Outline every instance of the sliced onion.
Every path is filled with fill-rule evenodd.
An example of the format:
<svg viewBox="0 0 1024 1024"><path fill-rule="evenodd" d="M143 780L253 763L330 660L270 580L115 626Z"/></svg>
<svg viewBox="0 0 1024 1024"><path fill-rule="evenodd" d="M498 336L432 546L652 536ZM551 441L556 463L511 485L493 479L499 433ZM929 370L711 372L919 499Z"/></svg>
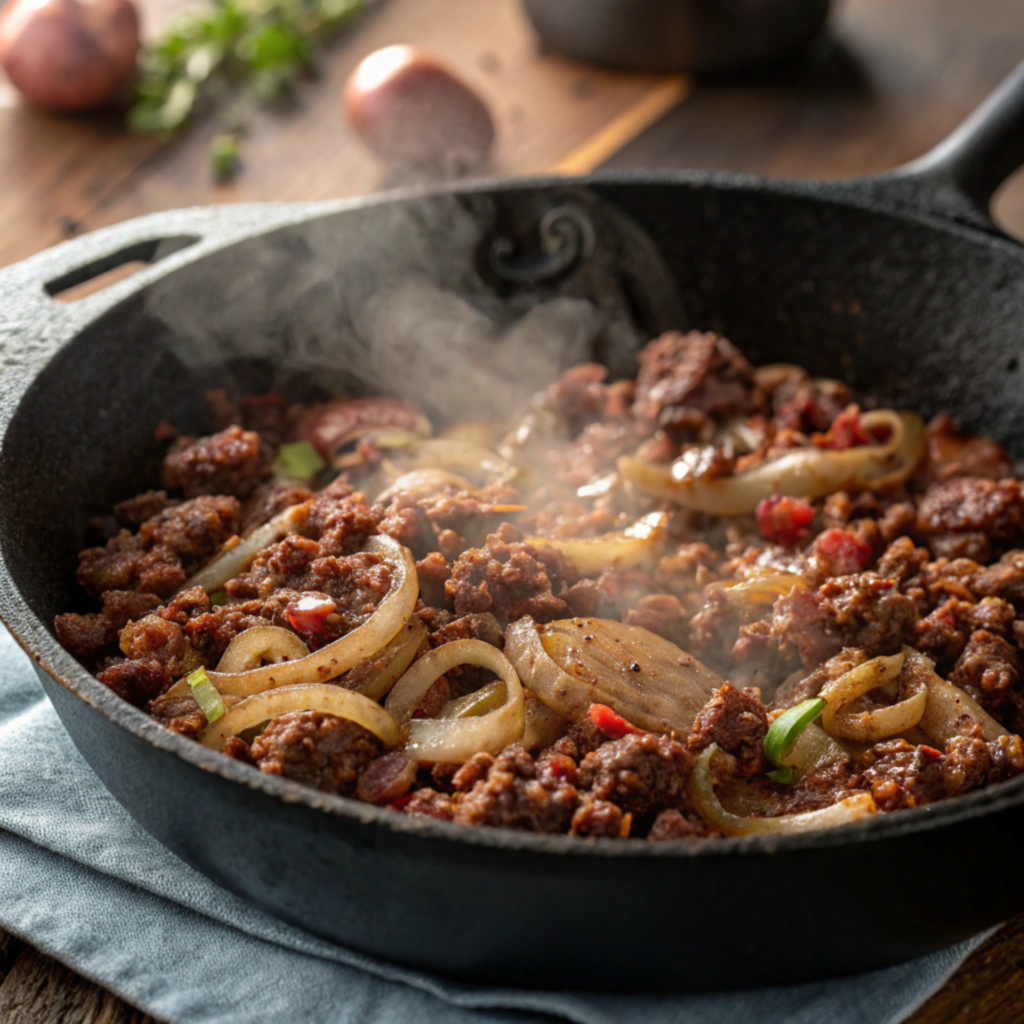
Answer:
<svg viewBox="0 0 1024 1024"><path fill-rule="evenodd" d="M473 485L465 478L449 471L435 468L421 468L404 474L398 478L384 491L379 494L375 500L377 504L388 504L399 492L414 500L429 498L441 493L447 488L466 491L473 491Z"/></svg>
<svg viewBox="0 0 1024 1024"><path fill-rule="evenodd" d="M583 618L561 620L540 626L527 616L510 625L506 632L506 653L530 690L560 716L574 723L588 719L591 703L605 704L639 728L655 732L688 735L699 712L724 680L674 644L642 628L610 620Z"/></svg>
<svg viewBox="0 0 1024 1024"><path fill-rule="evenodd" d="M809 589L807 581L802 575L784 570L768 569L755 569L744 580L715 582L708 586L707 592L720 591L724 593L730 605L738 606L761 605L771 605L780 597L787 596L797 590L805 591Z"/></svg>
<svg viewBox="0 0 1024 1024"><path fill-rule="evenodd" d="M237 703L203 733L202 742L205 746L220 750L228 737L237 735L263 722L291 712L309 710L322 712L353 721L370 731L387 746L395 746L401 742L401 733L393 719L379 704L360 694L334 685L307 684L281 687L257 694Z"/></svg>
<svg viewBox="0 0 1024 1024"><path fill-rule="evenodd" d="M447 438L433 438L419 441L405 449L404 456L412 459L416 467L427 467L452 471L473 473L483 477L505 478L514 475L515 470L506 460L492 451L466 441Z"/></svg>
<svg viewBox="0 0 1024 1024"><path fill-rule="evenodd" d="M920 728L932 743L943 749L948 740L961 734L963 724L975 723L980 727L985 740L990 741L1009 735L1008 731L963 690L941 677L935 672L934 663L915 649L905 646L903 650L906 658L905 676L913 676L923 681L927 689L927 701L924 714L919 723Z"/></svg>
<svg viewBox="0 0 1024 1024"><path fill-rule="evenodd" d="M775 496L820 498L840 490L882 490L906 480L921 460L926 449L926 434L923 421L914 414L879 409L861 417L868 434L889 430L886 442L840 450L807 447L785 452L747 471L736 475L710 478L692 473L685 458L672 465L654 465L632 457L622 457L617 465L623 478L647 493L670 500L695 511L728 516L752 513L761 500Z"/></svg>
<svg viewBox="0 0 1024 1024"><path fill-rule="evenodd" d="M805 727L787 753L779 759L780 766L793 768L797 778L809 773L849 759L845 750L817 723L813 722Z"/></svg>
<svg viewBox="0 0 1024 1024"><path fill-rule="evenodd" d="M556 742L567 730L568 722L548 706L530 691L525 690L525 716L526 720L524 733L521 743L525 749L531 751L545 748Z"/></svg>
<svg viewBox="0 0 1024 1024"><path fill-rule="evenodd" d="M480 640L460 640L443 645L418 660L394 687L388 697L386 708L394 720L401 722L413 713L432 684L443 674L460 665L471 664L491 670L500 677L506 688L507 699L502 706L483 715L452 719L415 719L409 722L406 752L421 761L463 763L479 752L497 753L506 746L521 739L525 729L524 692L517 673L506 657L496 648Z"/></svg>
<svg viewBox="0 0 1024 1024"><path fill-rule="evenodd" d="M624 570L655 562L659 557L669 517L663 512L656 512L645 516L624 530L605 534L594 538L565 540L539 537L526 537L526 543L539 547L559 550L582 575L595 575L610 569Z"/></svg>
<svg viewBox="0 0 1024 1024"><path fill-rule="evenodd" d="M248 696L273 688L302 683L326 682L344 673L388 644L412 615L418 596L418 578L411 553L387 535L371 537L363 550L381 555L391 570L391 586L369 620L349 633L321 649L296 660L235 673L210 672L210 680L222 694Z"/></svg>
<svg viewBox="0 0 1024 1024"><path fill-rule="evenodd" d="M738 836L756 834L796 834L839 826L862 820L877 813L877 807L871 794L865 792L857 793L830 806L816 811L770 817L743 817L727 811L716 795L710 769L712 759L718 750L717 744L712 743L701 754L690 777L689 792L696 810L707 820L716 826L727 836Z"/></svg>
<svg viewBox="0 0 1024 1024"><path fill-rule="evenodd" d="M478 690L448 702L437 716L441 719L463 718L479 716L499 708L507 701L507 690L503 681L496 680L482 687Z"/></svg>
<svg viewBox="0 0 1024 1024"><path fill-rule="evenodd" d="M296 530L304 505L298 504L290 507L236 543L184 583L177 593L199 586L210 592L218 590L227 582L242 573L260 551Z"/></svg>
<svg viewBox="0 0 1024 1024"><path fill-rule="evenodd" d="M217 673L234 674L256 668L265 662L276 664L301 659L310 653L306 644L293 632L282 627L268 625L251 627L236 635L229 644L217 666Z"/></svg>
<svg viewBox="0 0 1024 1024"><path fill-rule="evenodd" d="M371 699L380 701L412 663L417 653L427 639L428 631L420 619L414 614L387 645L355 666L343 676L335 680L336 684L363 694Z"/></svg>
<svg viewBox="0 0 1024 1024"><path fill-rule="evenodd" d="M927 701L927 686L917 678L903 679L902 691L907 695L893 705L862 712L851 712L847 707L859 697L900 677L906 656L901 653L893 656L881 656L865 661L823 687L819 696L827 701L828 705L822 713L822 727L831 735L861 743L873 743L885 738L902 734L919 723L924 714Z"/></svg>

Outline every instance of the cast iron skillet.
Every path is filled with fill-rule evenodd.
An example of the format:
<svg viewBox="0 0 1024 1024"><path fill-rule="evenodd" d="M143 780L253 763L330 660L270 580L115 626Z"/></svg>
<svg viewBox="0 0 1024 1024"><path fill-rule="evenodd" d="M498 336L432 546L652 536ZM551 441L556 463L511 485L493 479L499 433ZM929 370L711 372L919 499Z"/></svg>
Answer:
<svg viewBox="0 0 1024 1024"><path fill-rule="evenodd" d="M722 330L756 361L785 360L846 379L888 401L930 414L942 409L1024 454L1021 361L1024 338L1024 250L999 233L986 214L987 198L1024 156L1024 67L949 140L917 164L879 179L830 184L770 182L727 175L642 173L556 181L491 183L352 203L223 207L158 214L64 244L0 273L0 480L0 614L34 661L45 690L86 761L141 825L198 870L276 915L356 949L462 979L511 985L630 991L677 990L792 982L876 968L937 949L1023 910L1024 777L944 804L806 837L733 839L696 845L580 840L457 827L326 796L221 757L163 729L98 684L53 638L52 617L75 604L74 555L84 542L86 518L155 480L160 452L151 435L162 417L200 430L202 391L231 375L247 386L300 386L339 363L344 369L328 388L351 385L364 362L382 353L354 352L349 303L361 263L384 255L432 267L447 287L476 275L514 302L517 294L607 293L605 274L649 331L679 313L643 289L668 273L690 325ZM65 307L48 296L129 257L160 262L95 296ZM546 211L543 236L534 246L529 234ZM286 353L289 380L272 377Z"/></svg>

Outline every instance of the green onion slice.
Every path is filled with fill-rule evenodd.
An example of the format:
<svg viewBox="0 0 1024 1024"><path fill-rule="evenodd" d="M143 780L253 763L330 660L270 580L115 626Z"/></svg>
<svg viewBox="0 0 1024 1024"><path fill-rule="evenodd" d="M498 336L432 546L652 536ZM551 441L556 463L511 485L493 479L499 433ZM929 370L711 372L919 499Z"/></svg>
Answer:
<svg viewBox="0 0 1024 1024"><path fill-rule="evenodd" d="M279 474L291 478L305 482L311 482L326 465L325 461L308 441L300 441L289 444L285 444L279 447L274 467Z"/></svg>
<svg viewBox="0 0 1024 1024"><path fill-rule="evenodd" d="M187 677L187 682L200 708L206 717L208 722L212 724L225 714L225 707L221 695L210 681L204 668L198 668Z"/></svg>
<svg viewBox="0 0 1024 1024"><path fill-rule="evenodd" d="M224 605L227 601L227 591L222 589L213 592L209 595L210 603L215 606Z"/></svg>
<svg viewBox="0 0 1024 1024"><path fill-rule="evenodd" d="M775 782L787 785L791 784L794 779L795 771L792 766L786 766L767 773L767 777Z"/></svg>
<svg viewBox="0 0 1024 1024"><path fill-rule="evenodd" d="M827 705L827 701L821 698L814 698L802 702L786 710L771 724L764 742L764 751L770 762L778 767L784 767L783 761L802 731L819 716Z"/></svg>

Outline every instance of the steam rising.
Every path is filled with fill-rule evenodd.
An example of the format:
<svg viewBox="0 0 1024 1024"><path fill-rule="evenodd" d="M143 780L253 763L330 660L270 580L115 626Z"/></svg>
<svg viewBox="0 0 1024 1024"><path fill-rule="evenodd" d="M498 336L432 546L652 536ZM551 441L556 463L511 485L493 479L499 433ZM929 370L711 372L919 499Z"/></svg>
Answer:
<svg viewBox="0 0 1024 1024"><path fill-rule="evenodd" d="M662 321L677 317L665 272L651 243L629 222L584 191L552 190L510 194L424 197L353 210L285 228L218 253L159 283L148 297L147 312L170 330L175 356L202 381L223 383L223 365L256 358L279 368L276 384L306 374L330 394L347 395L359 390L402 397L417 404L441 424L457 419L509 415L570 365L594 358L610 364L615 374L631 373L636 351L659 325L634 323L635 287L628 278L649 277L663 293L638 305ZM599 252L557 282L503 291L485 268L487 248L499 234L510 234L525 251L535 242L536 226L545 210L568 197L594 224Z"/></svg>

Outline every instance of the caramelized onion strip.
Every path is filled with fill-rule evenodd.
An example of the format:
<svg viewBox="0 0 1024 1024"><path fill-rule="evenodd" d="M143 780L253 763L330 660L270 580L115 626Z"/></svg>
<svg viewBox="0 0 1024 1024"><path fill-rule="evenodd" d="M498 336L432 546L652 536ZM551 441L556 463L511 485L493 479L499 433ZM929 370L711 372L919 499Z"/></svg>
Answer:
<svg viewBox="0 0 1024 1024"><path fill-rule="evenodd" d="M654 465L629 456L619 459L618 468L623 478L641 490L696 511L727 516L753 513L761 500L775 495L819 499L840 490L858 489L881 490L905 481L920 462L926 448L926 434L923 422L917 415L889 410L878 410L864 414L861 421L869 434L889 433L885 441L841 450L832 450L812 446L786 451L745 472L729 476L709 477L692 473L688 461L682 459L671 465Z"/></svg>
<svg viewBox="0 0 1024 1024"><path fill-rule="evenodd" d="M335 680L339 685L352 689L376 701L382 700L412 663L418 651L427 639L428 631L420 619L414 614L387 645L359 663L342 677Z"/></svg>
<svg viewBox="0 0 1024 1024"><path fill-rule="evenodd" d="M459 640L441 646L418 660L389 693L386 707L393 720L404 722L415 710L433 683L443 674L460 665L470 664L488 669L500 677L505 686L506 698L501 706L484 714L453 718L415 719L408 722L406 752L420 761L462 763L478 752L496 753L504 747L521 739L525 729L524 692L518 675L509 661L497 648L478 640Z"/></svg>
<svg viewBox="0 0 1024 1024"><path fill-rule="evenodd" d="M606 704L637 727L653 732L690 734L695 718L723 680L703 664L672 643L644 629L611 620L581 618L555 621L540 627L528 616L507 627L505 651L529 690L562 717L574 723L588 719L591 703Z"/></svg>
<svg viewBox="0 0 1024 1024"><path fill-rule="evenodd" d="M596 575L609 569L623 570L651 564L656 561L661 551L668 518L664 512L656 512L645 516L624 530L584 539L564 539L537 537L526 537L526 543L539 547L552 548L561 552L582 575Z"/></svg>
<svg viewBox="0 0 1024 1024"><path fill-rule="evenodd" d="M823 809L774 817L744 817L727 811L716 795L711 774L711 762L718 748L713 742L701 754L690 777L689 790L694 807L703 817L716 826L727 836L739 836L757 834L796 834L839 826L862 820L877 813L877 807L872 796L865 792L857 793Z"/></svg>
<svg viewBox="0 0 1024 1024"><path fill-rule="evenodd" d="M965 722L973 722L979 726L986 741L996 740L1000 737L1009 735L1008 731L963 690L938 675L931 660L916 650L905 646L904 651L906 661L905 676L913 676L922 680L927 690L927 700L924 714L918 724L931 742L943 749L948 740L960 734Z"/></svg>
<svg viewBox="0 0 1024 1024"><path fill-rule="evenodd" d="M202 743L206 746L218 750L223 748L225 740L261 723L290 712L309 710L322 712L353 721L370 731L387 746L397 746L401 741L401 733L393 719L379 704L360 694L335 685L323 684L307 684L275 688L244 699L235 704L212 725L208 726L202 737Z"/></svg>
<svg viewBox="0 0 1024 1024"><path fill-rule="evenodd" d="M221 694L248 696L273 688L303 683L326 682L344 673L388 644L412 615L418 596L418 579L411 553L391 538L383 535L372 537L363 550L381 555L391 569L391 586L368 621L332 643L302 658L276 665L268 665L236 673L212 672L208 677Z"/></svg>
<svg viewBox="0 0 1024 1024"><path fill-rule="evenodd" d="M871 743L906 732L918 724L924 715L927 701L927 687L916 677L901 679L901 699L892 705L861 712L853 712L847 708L853 701L886 683L900 678L906 655L901 654L876 657L860 664L825 686L818 695L829 703L822 714L822 725L828 734L862 743Z"/></svg>

